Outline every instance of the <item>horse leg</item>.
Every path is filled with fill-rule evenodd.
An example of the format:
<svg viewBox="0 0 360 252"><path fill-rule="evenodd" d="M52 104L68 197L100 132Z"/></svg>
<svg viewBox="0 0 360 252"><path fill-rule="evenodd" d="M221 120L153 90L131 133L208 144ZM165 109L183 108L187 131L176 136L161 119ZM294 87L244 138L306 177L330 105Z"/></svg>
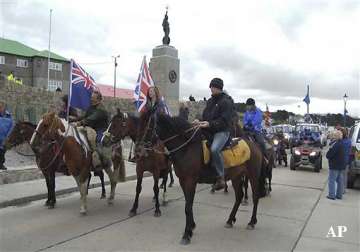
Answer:
<svg viewBox="0 0 360 252"><path fill-rule="evenodd" d="M154 171L153 177L154 179L154 184L153 188L155 199L155 211L154 216L156 217L160 217L161 215L159 200L159 188L158 184L159 178L158 172L156 175Z"/></svg>
<svg viewBox="0 0 360 252"><path fill-rule="evenodd" d="M259 185L257 181L259 178L258 179L256 175L255 176L251 176L250 174L250 182L252 189L253 203L253 207L252 216L250 221L248 224L247 229L254 229L255 225L257 222L257 217L256 219L257 214L257 210L259 197Z"/></svg>
<svg viewBox="0 0 360 252"><path fill-rule="evenodd" d="M191 238L193 234L193 230L195 229L196 225L194 221L193 212L193 203L196 187L196 182L192 179L194 178L187 178L187 181L184 181L184 178L183 178L179 180L185 197L185 206L186 224L184 233L182 239L180 243L183 245L187 245L191 242Z"/></svg>
<svg viewBox="0 0 360 252"><path fill-rule="evenodd" d="M225 225L226 228L232 228L234 223L236 222L236 214L240 205L241 201L243 197L243 191L242 189L243 185L243 181L241 176L237 176L239 177L232 179L232 184L234 189L235 195L235 202L231 212L227 221Z"/></svg>
<svg viewBox="0 0 360 252"><path fill-rule="evenodd" d="M89 173L89 179L88 180L86 193L88 196L88 191L90 183L91 178L92 176L90 171Z"/></svg>
<svg viewBox="0 0 360 252"><path fill-rule="evenodd" d="M227 194L228 192L228 186L226 181L225 180L225 184L224 193Z"/></svg>
<svg viewBox="0 0 360 252"><path fill-rule="evenodd" d="M45 179L47 188L47 193L48 195L47 200L44 205L47 206L49 206L49 203L51 199L50 188L49 178L48 174L44 171L42 170L43 175Z"/></svg>
<svg viewBox="0 0 360 252"><path fill-rule="evenodd" d="M50 195L50 199L48 207L49 209L53 209L55 206L56 202L55 185L55 170L50 170L52 171L49 171L49 179ZM51 167L49 168L51 169Z"/></svg>
<svg viewBox="0 0 360 252"><path fill-rule="evenodd" d="M172 165L170 165L170 172L169 170L170 178L170 182L169 187L172 187L174 183L174 181Z"/></svg>
<svg viewBox="0 0 360 252"><path fill-rule="evenodd" d="M167 204L167 188L166 184L167 186L168 172L165 176L164 174L163 181L164 186L163 189L162 200L163 206L166 206Z"/></svg>
<svg viewBox="0 0 360 252"><path fill-rule="evenodd" d="M85 215L87 211L87 200L86 195L88 178L83 182L80 181L80 176L74 176L74 178L76 182L79 189L81 202L80 209L80 214Z"/></svg>
<svg viewBox="0 0 360 252"><path fill-rule="evenodd" d="M245 195L244 200L242 204L243 205L245 206L248 205L248 181L249 181L247 176L245 174L244 179L243 187L245 191Z"/></svg>
<svg viewBox="0 0 360 252"><path fill-rule="evenodd" d="M114 171L111 170L111 165L107 165L104 169L108 176L110 181L111 188L110 195L108 199L108 205L112 205L115 195L115 191L117 183L117 179L119 174L119 168L114 166ZM101 177L99 178L103 180L101 181L102 185L102 194L101 198L104 194L105 198L106 196L104 182L103 183L104 178L102 174L102 179Z"/></svg>
<svg viewBox="0 0 360 252"><path fill-rule="evenodd" d="M106 192L105 188L104 175L103 171L100 171L99 176L101 182L102 192L100 199L105 199L106 197Z"/></svg>
<svg viewBox="0 0 360 252"><path fill-rule="evenodd" d="M139 171L138 173L137 171L137 180L136 193L135 200L133 204L133 206L130 211L129 214L130 217L135 216L137 214L138 202L139 196L141 192L142 188L143 171Z"/></svg>

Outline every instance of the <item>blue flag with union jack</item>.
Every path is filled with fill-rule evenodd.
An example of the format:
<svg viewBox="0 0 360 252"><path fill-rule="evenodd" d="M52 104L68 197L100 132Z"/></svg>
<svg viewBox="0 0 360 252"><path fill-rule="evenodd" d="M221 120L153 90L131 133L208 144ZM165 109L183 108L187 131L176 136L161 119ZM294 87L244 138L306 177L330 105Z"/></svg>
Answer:
<svg viewBox="0 0 360 252"><path fill-rule="evenodd" d="M303 100L306 104L310 104L310 98L309 89L309 85L307 85L307 93L304 99Z"/></svg>
<svg viewBox="0 0 360 252"><path fill-rule="evenodd" d="M94 79L78 64L71 58L71 76L70 93L69 98L70 96L70 106L84 110L85 110L90 106L91 102L91 97L92 93L96 88L96 84Z"/></svg>

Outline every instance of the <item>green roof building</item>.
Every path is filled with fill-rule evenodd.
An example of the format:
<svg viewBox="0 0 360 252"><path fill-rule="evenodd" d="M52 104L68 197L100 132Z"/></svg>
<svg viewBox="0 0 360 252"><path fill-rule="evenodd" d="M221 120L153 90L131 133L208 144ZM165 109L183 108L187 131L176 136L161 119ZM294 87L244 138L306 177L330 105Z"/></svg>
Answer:
<svg viewBox="0 0 360 252"><path fill-rule="evenodd" d="M58 88L67 93L69 88L70 70L70 60L53 52L50 53L50 62L49 66L50 70L49 75L49 83L48 80L48 50L39 51L24 44L17 41L1 38L0 39L0 73L3 77L7 77L11 73L25 85L33 86L43 88L51 91L55 91Z"/></svg>

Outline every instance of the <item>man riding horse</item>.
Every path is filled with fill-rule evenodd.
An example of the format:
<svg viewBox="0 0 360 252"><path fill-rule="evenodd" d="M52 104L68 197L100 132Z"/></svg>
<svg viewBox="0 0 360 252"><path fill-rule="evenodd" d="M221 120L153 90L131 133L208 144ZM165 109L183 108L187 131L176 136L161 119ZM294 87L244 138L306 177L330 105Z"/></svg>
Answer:
<svg viewBox="0 0 360 252"><path fill-rule="evenodd" d="M199 125L200 127L204 129L205 134L209 135L212 139L211 148L211 165L216 168L217 176L216 183L214 184L213 189L218 190L225 188L224 167L223 157L221 153L222 150L229 139L231 126L232 115L232 111L233 105L229 96L223 92L223 80L219 78L215 78L210 81L211 97L207 102L204 110L202 115L203 121L194 120L194 123Z"/></svg>
<svg viewBox="0 0 360 252"><path fill-rule="evenodd" d="M76 123L76 127L80 127L80 130L86 133L92 153L93 163L94 168L103 165L101 160L103 157L100 158L99 150L96 148L98 143L101 141L102 136L108 125L108 113L105 109L102 103L102 94L98 91L93 91L91 98L91 106L87 110L84 116L79 119Z"/></svg>
<svg viewBox="0 0 360 252"><path fill-rule="evenodd" d="M243 122L243 124L244 130L250 133L254 136L256 142L258 143L265 158L268 159L266 151L265 141L264 136L262 132L262 126L263 114L261 110L255 105L255 100L252 98L248 98L246 102L246 111L244 115Z"/></svg>

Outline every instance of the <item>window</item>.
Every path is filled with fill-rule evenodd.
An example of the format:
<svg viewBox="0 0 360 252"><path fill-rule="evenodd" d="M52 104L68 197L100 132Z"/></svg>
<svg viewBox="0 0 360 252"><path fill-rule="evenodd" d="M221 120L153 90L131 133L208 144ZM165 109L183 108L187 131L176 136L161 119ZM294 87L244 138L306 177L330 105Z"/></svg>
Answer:
<svg viewBox="0 0 360 252"><path fill-rule="evenodd" d="M5 56L0 56L0 64L5 64Z"/></svg>
<svg viewBox="0 0 360 252"><path fill-rule="evenodd" d="M54 91L58 88L62 89L62 81L56 80L49 80L48 86L48 90L50 91Z"/></svg>
<svg viewBox="0 0 360 252"><path fill-rule="evenodd" d="M28 67L28 60L21 59L17 59L17 67L21 67L26 68Z"/></svg>
<svg viewBox="0 0 360 252"><path fill-rule="evenodd" d="M62 65L61 63L49 62L49 69L57 71L62 71Z"/></svg>

